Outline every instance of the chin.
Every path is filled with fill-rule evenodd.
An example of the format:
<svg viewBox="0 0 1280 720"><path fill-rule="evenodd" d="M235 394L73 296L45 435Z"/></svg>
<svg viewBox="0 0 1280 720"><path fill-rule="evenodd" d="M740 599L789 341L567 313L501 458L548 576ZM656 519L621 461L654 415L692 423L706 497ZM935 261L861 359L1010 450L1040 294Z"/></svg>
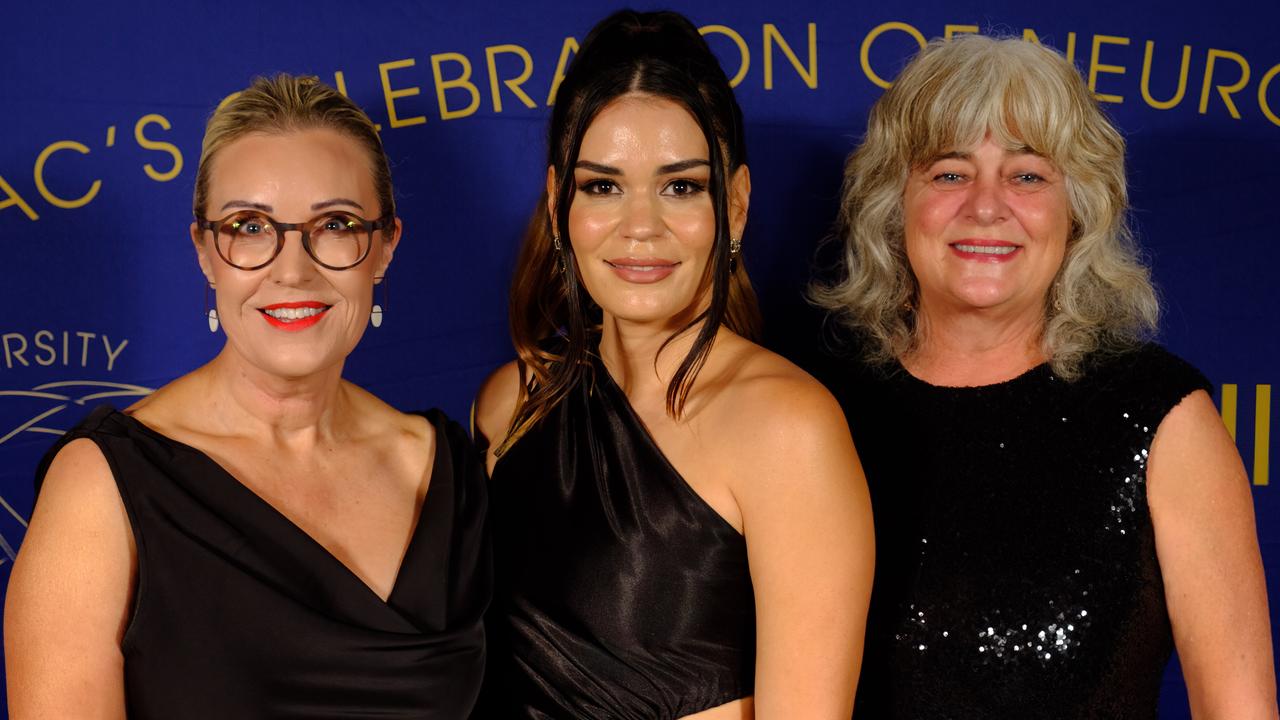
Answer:
<svg viewBox="0 0 1280 720"><path fill-rule="evenodd" d="M254 364L264 372L278 378L288 380L295 380L307 378L323 372L335 364L324 353L304 354L289 353L266 358L261 358Z"/></svg>
<svg viewBox="0 0 1280 720"><path fill-rule="evenodd" d="M671 301L669 292L632 291L626 292L609 293L604 297L598 299L593 295L593 300L609 315L621 319L637 321L649 321L660 320L679 312Z"/></svg>
<svg viewBox="0 0 1280 720"><path fill-rule="evenodd" d="M634 304L619 304L611 307L602 305L602 309L616 320L639 324L666 324L674 317L681 312L669 307Z"/></svg>
<svg viewBox="0 0 1280 720"><path fill-rule="evenodd" d="M1005 283L987 281L968 282L960 287L954 289L951 294L957 304L975 309L986 309L1000 306L1013 299L1016 293Z"/></svg>
<svg viewBox="0 0 1280 720"><path fill-rule="evenodd" d="M624 307L614 308L603 308L607 314L616 320L633 323L648 324L666 321L673 313L664 311L630 307Z"/></svg>

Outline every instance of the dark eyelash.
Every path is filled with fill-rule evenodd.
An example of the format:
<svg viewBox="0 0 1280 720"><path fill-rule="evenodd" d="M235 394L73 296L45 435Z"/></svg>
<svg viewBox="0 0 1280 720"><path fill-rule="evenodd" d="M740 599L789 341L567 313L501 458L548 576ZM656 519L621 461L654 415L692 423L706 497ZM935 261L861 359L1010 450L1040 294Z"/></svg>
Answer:
<svg viewBox="0 0 1280 720"><path fill-rule="evenodd" d="M679 183L683 183L689 187L690 193L695 192L702 192L706 191L707 187L704 183L690 179L678 179L671 182L672 185Z"/></svg>
<svg viewBox="0 0 1280 720"><path fill-rule="evenodd" d="M579 192L590 193L598 193L600 185L607 185L615 188L617 184L612 181L600 179L592 179L579 184L577 188Z"/></svg>

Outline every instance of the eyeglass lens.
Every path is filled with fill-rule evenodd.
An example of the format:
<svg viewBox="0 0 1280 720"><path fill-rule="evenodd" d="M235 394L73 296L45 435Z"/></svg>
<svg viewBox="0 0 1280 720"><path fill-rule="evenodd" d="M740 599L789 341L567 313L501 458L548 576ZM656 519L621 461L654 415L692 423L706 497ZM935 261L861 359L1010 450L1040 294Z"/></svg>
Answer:
<svg viewBox="0 0 1280 720"><path fill-rule="evenodd" d="M255 268L266 264L273 259L279 246L279 233L271 218L261 213L246 211L226 219L218 226L216 240L219 253L228 263L241 268ZM365 230L363 221L353 215L337 212L320 216L307 224L310 252L314 259L331 268L345 268L353 266L363 259L371 242L371 232Z"/></svg>

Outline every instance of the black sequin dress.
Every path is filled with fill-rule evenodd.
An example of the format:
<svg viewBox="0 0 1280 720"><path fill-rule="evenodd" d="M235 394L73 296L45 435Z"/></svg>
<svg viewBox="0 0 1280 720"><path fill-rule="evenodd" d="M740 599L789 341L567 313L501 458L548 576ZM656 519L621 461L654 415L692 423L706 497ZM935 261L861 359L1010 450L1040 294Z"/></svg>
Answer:
<svg viewBox="0 0 1280 720"><path fill-rule="evenodd" d="M1155 345L1146 345L1124 355L1091 359L1081 380L1067 383L1043 364L1010 381L982 387L938 387L916 379L900 367L878 372L849 362L825 376L846 412L871 490L877 538L876 578L855 718L955 718L1155 718L1161 677L1173 646L1146 493L1147 454L1161 419L1187 395L1211 386L1197 370Z"/></svg>

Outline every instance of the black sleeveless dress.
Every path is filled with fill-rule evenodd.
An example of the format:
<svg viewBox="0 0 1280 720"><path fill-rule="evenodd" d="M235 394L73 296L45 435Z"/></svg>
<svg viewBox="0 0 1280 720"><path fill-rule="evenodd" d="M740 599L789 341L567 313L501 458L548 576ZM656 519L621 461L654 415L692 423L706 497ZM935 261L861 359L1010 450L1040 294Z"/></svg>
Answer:
<svg viewBox="0 0 1280 720"><path fill-rule="evenodd" d="M753 694L755 649L755 606L744 538L692 490L662 454L598 358L587 378L549 415L505 453L492 472L491 492L494 517L496 592L489 624L491 678L486 681L486 718L525 718L651 720L678 718Z"/></svg>
<svg viewBox="0 0 1280 720"><path fill-rule="evenodd" d="M489 550L485 536L486 491L481 463L464 431L438 411L425 413L437 433L435 460L423 508L389 599L385 602L317 542L201 452L156 432L104 405L69 432L48 452L38 472L37 489L58 449L75 438L91 438L102 451L113 472L133 530L138 560L136 599L122 645L127 706L130 720L261 718L402 718L458 720L469 715L481 682L484 660L483 616L490 594Z"/></svg>
<svg viewBox="0 0 1280 720"><path fill-rule="evenodd" d="M1119 356L1092 358L1081 379L1067 383L1043 364L1010 381L982 387L938 387L916 379L899 366L883 373L850 363L826 378L845 408L871 491L877 538L876 576L855 719L1096 718L1100 720L1155 719L1162 674L1172 651L1172 639L1145 485L1148 450L1162 418L1187 395L1211 386L1194 368L1155 345L1148 345Z"/></svg>

